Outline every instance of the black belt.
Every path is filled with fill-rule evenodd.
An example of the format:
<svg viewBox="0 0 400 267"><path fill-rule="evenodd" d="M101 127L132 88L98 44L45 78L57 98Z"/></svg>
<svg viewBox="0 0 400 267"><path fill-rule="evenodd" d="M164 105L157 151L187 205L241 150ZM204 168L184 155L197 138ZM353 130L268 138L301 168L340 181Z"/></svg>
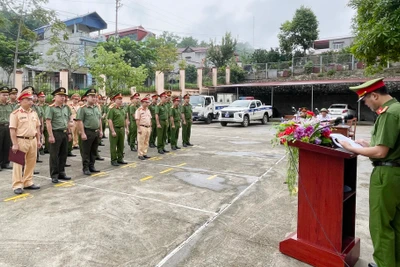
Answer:
<svg viewBox="0 0 400 267"><path fill-rule="evenodd" d="M17 136L17 138L23 139L32 140L36 138L36 136L31 137Z"/></svg>
<svg viewBox="0 0 400 267"><path fill-rule="evenodd" d="M100 130L98 129L97 129L83 128L86 130L94 132L98 132Z"/></svg>
<svg viewBox="0 0 400 267"><path fill-rule="evenodd" d="M400 163L394 162L387 162L379 161L375 161L373 163L372 161L372 165L375 167L382 166L397 167L400 167Z"/></svg>
<svg viewBox="0 0 400 267"><path fill-rule="evenodd" d="M126 128L124 126L118 127L116 127L114 126L115 129L121 129Z"/></svg>
<svg viewBox="0 0 400 267"><path fill-rule="evenodd" d="M0 123L0 126L9 126L9 123Z"/></svg>
<svg viewBox="0 0 400 267"><path fill-rule="evenodd" d="M150 128L152 126L140 125L141 127Z"/></svg>
<svg viewBox="0 0 400 267"><path fill-rule="evenodd" d="M67 131L68 130L63 130L59 129L61 130L53 130L53 132L59 132L66 133Z"/></svg>

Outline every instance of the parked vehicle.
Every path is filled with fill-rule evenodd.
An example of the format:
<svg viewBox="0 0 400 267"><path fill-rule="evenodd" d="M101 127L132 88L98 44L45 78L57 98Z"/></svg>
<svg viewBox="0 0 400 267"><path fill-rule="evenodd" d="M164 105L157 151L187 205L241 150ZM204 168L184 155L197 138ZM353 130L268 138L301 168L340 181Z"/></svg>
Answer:
<svg viewBox="0 0 400 267"><path fill-rule="evenodd" d="M230 104L229 103L215 102L214 96L202 95L192 95L194 96L190 96L190 103L192 106L192 117L193 121L203 121L208 124L210 124L213 120L218 119L219 112L222 108L226 107Z"/></svg>
<svg viewBox="0 0 400 267"><path fill-rule="evenodd" d="M246 127L253 121L261 121L262 124L266 124L272 116L272 106L268 105L264 105L258 100L251 100L247 99L245 100L237 100L235 101L227 107L224 108L220 111L219 120L222 126L225 126L229 123L241 123L242 127Z"/></svg>
<svg viewBox="0 0 400 267"><path fill-rule="evenodd" d="M356 109L352 108L350 105L346 104L332 104L328 109L329 113L331 117L343 117L351 115L355 117L357 116L357 114Z"/></svg>

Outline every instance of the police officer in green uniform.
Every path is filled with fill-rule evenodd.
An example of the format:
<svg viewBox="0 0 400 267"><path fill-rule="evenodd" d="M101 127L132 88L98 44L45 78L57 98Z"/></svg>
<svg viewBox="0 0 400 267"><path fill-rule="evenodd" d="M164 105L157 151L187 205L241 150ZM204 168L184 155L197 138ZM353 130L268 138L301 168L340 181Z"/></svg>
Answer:
<svg viewBox="0 0 400 267"><path fill-rule="evenodd" d="M31 108L37 113L40 122L41 128L44 122L44 115L45 115L43 110L38 104L38 99L37 94L34 89L33 87L25 87L21 92L21 93L28 88L32 88L33 104ZM36 162L38 163L42 163L42 160L39 159L39 150L38 150Z"/></svg>
<svg viewBox="0 0 400 267"><path fill-rule="evenodd" d="M155 113L156 117L157 133L157 145L158 153L162 154L166 153L170 153L165 148L165 147L167 136L168 123L169 113L168 105L166 104L167 96L165 92L161 94L160 95L160 103L156 106Z"/></svg>
<svg viewBox="0 0 400 267"><path fill-rule="evenodd" d="M172 90L171 92L170 90L165 92L167 96L166 105L169 111L170 111L171 108L173 104L171 99L172 97ZM171 125L169 120L168 119L167 126L167 136L166 143L170 143L171 141Z"/></svg>
<svg viewBox="0 0 400 267"><path fill-rule="evenodd" d="M68 152L67 157L76 157L76 155L72 153L73 147L73 139L72 139L68 141ZM65 102L64 104L69 111L69 112L72 116L72 109L68 103L68 96L65 96ZM68 123L70 128L73 124L73 122L72 117L71 119ZM72 130L71 133L72 135ZM69 164L68 166L70 166Z"/></svg>
<svg viewBox="0 0 400 267"><path fill-rule="evenodd" d="M12 106L7 103L9 95L9 87L1 87L0 90L0 170L5 169L13 169L9 164L8 156L10 147L11 147L11 142L9 126L9 121L10 115L13 110Z"/></svg>
<svg viewBox="0 0 400 267"><path fill-rule="evenodd" d="M86 175L91 175L91 173L95 173L99 172L94 166L98 148L99 142L102 135L101 111L95 106L96 90L94 89L90 89L83 95L87 97L87 103L79 109L77 115L76 120L78 124L80 135L80 142L81 146L82 156L83 173Z"/></svg>
<svg viewBox="0 0 400 267"><path fill-rule="evenodd" d="M106 126L106 118L108 110L108 107L105 102L105 98L103 96L99 94L99 103L101 107L102 122L102 126L103 134L102 139L106 139L107 138L105 134Z"/></svg>
<svg viewBox="0 0 400 267"><path fill-rule="evenodd" d="M181 109L182 127L182 132L183 146L185 147L189 146L193 146L190 142L191 131L192 121L192 107L190 103L190 96L191 95L187 94L184 97L184 104L183 104Z"/></svg>
<svg viewBox="0 0 400 267"><path fill-rule="evenodd" d="M180 149L181 148L177 146L177 142L179 137L179 133L181 121L181 114L180 107L179 105L180 101L179 97L175 97L173 100L173 105L170 110L170 115L171 135L171 149L174 150Z"/></svg>
<svg viewBox="0 0 400 267"><path fill-rule="evenodd" d="M113 97L115 104L110 105L107 117L109 125L110 133L109 138L110 142L111 164L114 166L118 166L121 164L128 164L123 160L124 154L124 144L126 121L126 113L122 105L122 94L119 93Z"/></svg>
<svg viewBox="0 0 400 267"><path fill-rule="evenodd" d="M136 110L140 107L140 95L139 93L135 93L135 94L131 96L131 103L128 108L127 117L128 122L129 120L129 128L128 143L130 147L131 151L137 151L136 147L137 135L137 126L135 118L135 114Z"/></svg>
<svg viewBox="0 0 400 267"><path fill-rule="evenodd" d="M49 141L50 145L49 149L50 155L49 159L50 165L50 175L53 183L57 183L61 180L71 180L71 177L68 177L65 172L65 168L68 151L68 142L72 140L72 135L70 127L71 113L69 108L65 105L66 89L61 87L52 92L55 102L51 105L48 108L45 115L47 128L49 135Z"/></svg>
<svg viewBox="0 0 400 267"><path fill-rule="evenodd" d="M152 119L151 118L152 128L150 138L149 146L152 148L156 147L155 140L156 142L157 134L157 126L155 112L157 106L158 96L157 94L156 94L152 96L152 101L150 105L149 104L149 109L151 113Z"/></svg>
<svg viewBox="0 0 400 267"><path fill-rule="evenodd" d="M14 87L10 89L9 94L9 102L8 102L11 106L13 109L14 110L17 108L18 104L17 98L18 90L18 89Z"/></svg>
<svg viewBox="0 0 400 267"><path fill-rule="evenodd" d="M367 82L359 86L349 88L358 94L360 100L373 111L377 113L378 117L373 128L370 144L363 140L357 140L356 142L362 145L362 148L354 148L346 142L341 142L344 148L354 153L362 155L370 158L374 167L370 179L369 199L370 217L369 224L371 237L374 248L374 252L373 256L376 263L369 263L369 267L400 267L400 103L389 95L382 78L378 78Z"/></svg>

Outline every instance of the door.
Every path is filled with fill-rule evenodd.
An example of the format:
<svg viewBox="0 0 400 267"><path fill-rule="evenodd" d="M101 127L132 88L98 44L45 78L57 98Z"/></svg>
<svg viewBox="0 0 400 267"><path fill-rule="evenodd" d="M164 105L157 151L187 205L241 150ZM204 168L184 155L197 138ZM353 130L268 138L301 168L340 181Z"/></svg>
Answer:
<svg viewBox="0 0 400 267"><path fill-rule="evenodd" d="M250 104L249 108L249 112L250 120L255 120L257 117L257 108L255 100L254 102L253 100Z"/></svg>

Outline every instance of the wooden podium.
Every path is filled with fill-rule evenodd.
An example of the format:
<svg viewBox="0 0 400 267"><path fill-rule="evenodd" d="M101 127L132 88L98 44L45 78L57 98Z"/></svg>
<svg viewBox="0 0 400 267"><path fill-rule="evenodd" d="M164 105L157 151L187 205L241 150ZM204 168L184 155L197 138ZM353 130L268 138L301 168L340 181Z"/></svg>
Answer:
<svg viewBox="0 0 400 267"><path fill-rule="evenodd" d="M298 203L298 215L297 232L292 234L288 238L281 242L279 248L282 253L314 266L335 267L354 266L358 260L360 253L360 239L355 237L355 231L357 156L343 150L335 149L297 141L289 145L299 149L299 180ZM344 194L344 185L351 187L352 191Z"/></svg>

